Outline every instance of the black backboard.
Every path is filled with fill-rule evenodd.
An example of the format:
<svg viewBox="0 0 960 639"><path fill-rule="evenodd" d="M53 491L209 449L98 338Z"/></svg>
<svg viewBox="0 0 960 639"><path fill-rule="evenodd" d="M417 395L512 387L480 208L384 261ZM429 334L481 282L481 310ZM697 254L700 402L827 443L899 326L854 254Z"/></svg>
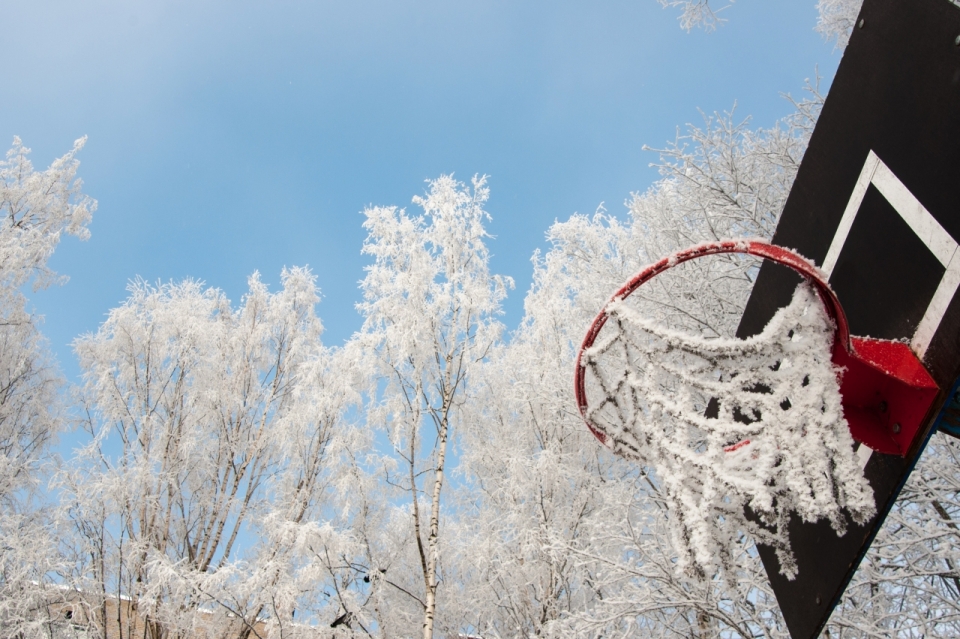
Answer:
<svg viewBox="0 0 960 639"><path fill-rule="evenodd" d="M864 527L851 524L847 534L839 539L827 523L790 522L790 537L800 571L794 582L782 577L772 549L758 547L793 639L818 637L911 471L960 372L960 300L955 296L960 279L960 252L955 238L960 238L960 9L946 0L866 0L820 116L772 242L795 249L828 273L855 335L908 340L942 390L906 457L860 450L860 457L876 497L878 516ZM784 268L767 263L761 269L738 332L742 338L759 332L777 309L787 304L799 279Z"/></svg>

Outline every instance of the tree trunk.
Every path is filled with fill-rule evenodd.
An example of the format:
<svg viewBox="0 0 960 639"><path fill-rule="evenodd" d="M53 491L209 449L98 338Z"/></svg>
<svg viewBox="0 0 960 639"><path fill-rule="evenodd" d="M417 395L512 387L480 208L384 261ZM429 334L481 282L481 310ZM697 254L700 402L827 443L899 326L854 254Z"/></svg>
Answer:
<svg viewBox="0 0 960 639"><path fill-rule="evenodd" d="M440 423L436 473L435 473L431 507L430 530L428 540L428 548L429 554L426 578L427 582L424 617L423 634L423 639L432 639L433 635L436 607L436 594L438 585L437 574L437 567L439 556L439 549L438 545L440 498L444 476L444 468L448 434L448 422L446 414L446 410L449 399L445 398L443 416Z"/></svg>

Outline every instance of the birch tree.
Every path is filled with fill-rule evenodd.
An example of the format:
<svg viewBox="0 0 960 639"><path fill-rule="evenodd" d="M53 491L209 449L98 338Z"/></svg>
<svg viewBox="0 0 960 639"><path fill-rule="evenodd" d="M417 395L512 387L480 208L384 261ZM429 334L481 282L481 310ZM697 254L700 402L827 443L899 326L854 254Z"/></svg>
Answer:
<svg viewBox="0 0 960 639"><path fill-rule="evenodd" d="M741 537L735 550L738 568L733 589L721 579L698 583L677 575L656 480L603 450L582 424L570 393L573 362L585 329L612 292L644 265L682 247L715 238L772 235L819 109L821 98L814 91L808 99L796 102L796 113L770 129L754 129L731 114L710 116L659 151L662 179L647 191L630 197L626 221L601 209L593 216L576 215L548 230L550 250L534 257L534 283L526 298L524 321L509 343L496 350L485 369L483 398L473 410L486 426L465 436L463 460L467 478L462 504L467 550L459 557L461 569L472 580L462 586L476 614L462 630L495 636L718 636L784 635L782 620L751 541ZM645 291L644 307L678 328L706 335L730 335L735 330L750 290L757 265L735 259L703 261Z"/></svg>
<svg viewBox="0 0 960 639"><path fill-rule="evenodd" d="M384 480L405 496L402 516L406 521L407 552L413 555L417 579L386 573L393 586L384 585L420 613L422 637L430 639L438 623L440 586L443 573L443 491L448 470L448 450L459 429L481 427L464 421L463 412L477 368L500 338L500 304L513 281L490 273L484 222L490 217L483 207L489 195L484 178L474 178L470 188L446 175L430 182L426 195L413 198L423 212L415 216L395 207L378 207L365 210L368 237L362 251L374 258L361 285L364 298L359 307L365 318L360 340L368 355L374 388L366 415L369 424L384 431L391 445L392 464L385 469ZM382 629L389 636L413 634L412 626Z"/></svg>
<svg viewBox="0 0 960 639"><path fill-rule="evenodd" d="M57 391L61 381L39 330L41 318L30 312L21 289L29 284L36 290L65 281L46 265L64 233L86 239L89 235L87 227L97 203L82 194L82 182L75 177L79 163L75 156L83 147L85 139L76 140L72 151L58 159L45 171L34 171L27 148L15 137L14 144L0 164L0 213L4 221L0 228L0 377L0 450L4 459L0 474L0 500L10 506L17 490L32 483L38 455L63 427Z"/></svg>
<svg viewBox="0 0 960 639"><path fill-rule="evenodd" d="M629 502L633 493L623 490L637 473L598 446L569 404L569 383L574 347L567 331L575 326L568 298L551 290L542 270L536 270L534 288L527 296L525 320L508 343L496 349L482 371L482 385L469 411L484 427L464 434L462 461L464 479L458 489L460 546L454 556L462 576L456 599L467 603L461 613L462 633L499 637L553 637L559 621L587 609L606 592L596 587L594 574L569 551L578 544L598 550L592 542L608 522L597 516L606 491L612 490Z"/></svg>
<svg viewBox="0 0 960 639"><path fill-rule="evenodd" d="M87 594L101 634L129 636L138 615L151 639L191 635L205 627L225 636L256 636L260 618L290 622L304 595L290 583L305 560L295 539L308 534L325 513L343 449L355 446L354 432L340 420L350 396L350 376L330 361L337 356L320 344L321 324L313 311L318 299L314 278L306 269L290 269L282 273L282 290L272 294L255 274L239 308L234 310L222 292L193 281L152 286L140 281L131 284L129 300L111 312L99 330L74 342L84 373L83 401L88 413L83 425L90 439L59 479L65 505L75 526L78 554L89 559L79 587ZM129 599L136 616L106 619L106 599Z"/></svg>
<svg viewBox="0 0 960 639"><path fill-rule="evenodd" d="M726 20L717 15L729 6L729 3L717 8L715 2L712 7L709 0L657 0L662 7L670 8L676 7L680 9L679 21L682 29L689 31L695 27L700 27L708 31L712 31ZM729 0L732 5L733 0Z"/></svg>
<svg viewBox="0 0 960 639"><path fill-rule="evenodd" d="M82 193L82 182L75 176L79 165L76 155L83 148L85 137L76 141L72 150L41 171L35 170L29 158L30 150L16 137L0 166L0 363L0 628L0 637L36 632L49 617L45 606L61 594L50 582L50 574L62 567L46 511L39 504L44 484L40 464L66 423L65 407L60 394L63 382L40 329L42 318L31 311L23 291L29 284L38 289L65 281L49 268L47 262L65 233L85 240L89 234L87 228L97 203Z"/></svg>

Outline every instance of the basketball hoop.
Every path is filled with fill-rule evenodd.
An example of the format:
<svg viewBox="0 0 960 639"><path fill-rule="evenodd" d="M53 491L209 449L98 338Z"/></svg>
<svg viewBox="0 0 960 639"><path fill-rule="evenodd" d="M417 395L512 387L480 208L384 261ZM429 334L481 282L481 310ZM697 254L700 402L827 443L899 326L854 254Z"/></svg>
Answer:
<svg viewBox="0 0 960 639"><path fill-rule="evenodd" d="M744 532L776 550L781 573L791 579L797 574L785 526L792 511L805 521L828 520L839 535L846 531L847 515L860 524L875 514L873 495L854 453L854 439L876 451L901 455L908 451L937 392L937 386L906 344L851 336L843 308L821 272L807 260L786 249L758 241L724 241L694 246L647 267L618 290L593 322L578 353L575 380L576 400L584 421L598 440L616 453L652 471L671 512L671 528L679 569L703 576L732 562L729 551L738 535ZM644 317L624 301L643 284L676 265L699 257L731 253L749 254L787 266L805 278L789 306L779 311L760 334L747 339L709 339L672 330Z"/></svg>

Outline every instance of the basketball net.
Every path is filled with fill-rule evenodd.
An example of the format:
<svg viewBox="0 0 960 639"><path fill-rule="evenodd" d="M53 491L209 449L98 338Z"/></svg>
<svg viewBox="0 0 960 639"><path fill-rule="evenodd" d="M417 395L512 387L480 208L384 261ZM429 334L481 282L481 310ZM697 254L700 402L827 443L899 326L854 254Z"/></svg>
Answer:
<svg viewBox="0 0 960 639"><path fill-rule="evenodd" d="M873 493L858 463L842 408L837 369L830 363L836 328L816 291L806 282L796 289L791 303L779 311L760 334L747 339L708 338L676 332L644 317L623 299L614 299L603 309L608 318L590 347L582 351L578 364L583 368L584 417L596 436L617 454L638 462L649 475L668 507L670 528L680 571L702 578L733 567L732 552L743 532L775 550L783 576L793 580L797 571L786 528L791 512L808 522L826 519L840 536L846 531L847 513L856 523L865 523L875 512Z"/></svg>

